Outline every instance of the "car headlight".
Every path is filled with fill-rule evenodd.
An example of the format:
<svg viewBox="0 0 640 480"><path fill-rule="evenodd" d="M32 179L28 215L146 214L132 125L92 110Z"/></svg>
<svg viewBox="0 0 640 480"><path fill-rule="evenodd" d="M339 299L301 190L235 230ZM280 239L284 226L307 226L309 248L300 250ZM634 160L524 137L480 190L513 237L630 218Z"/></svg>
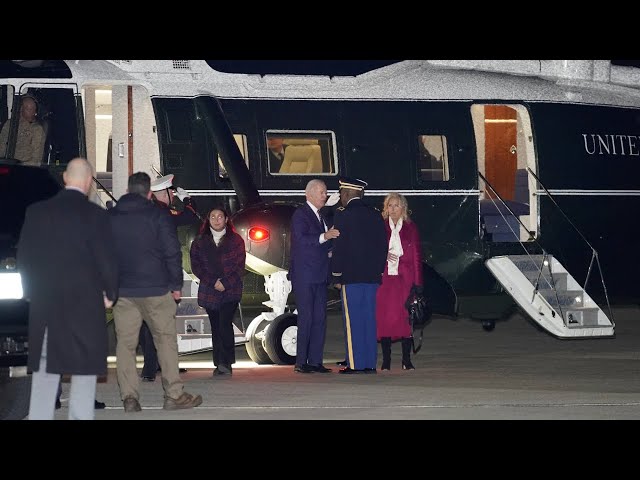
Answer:
<svg viewBox="0 0 640 480"><path fill-rule="evenodd" d="M0 272L0 299L19 299L23 298L23 291L20 272Z"/></svg>

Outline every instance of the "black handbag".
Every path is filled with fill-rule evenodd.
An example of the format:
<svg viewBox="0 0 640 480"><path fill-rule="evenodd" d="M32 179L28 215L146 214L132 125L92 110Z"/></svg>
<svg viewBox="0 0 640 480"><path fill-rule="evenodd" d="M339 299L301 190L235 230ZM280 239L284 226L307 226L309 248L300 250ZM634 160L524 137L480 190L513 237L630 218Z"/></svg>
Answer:
<svg viewBox="0 0 640 480"><path fill-rule="evenodd" d="M411 289L408 297L405 303L405 308L407 309L409 322L412 328L412 343L413 353L417 353L421 349L423 338L423 331L425 327L429 322L431 318L432 312L431 308L425 296L424 295L422 286L413 285ZM417 347L415 341L416 331L419 331L419 337Z"/></svg>

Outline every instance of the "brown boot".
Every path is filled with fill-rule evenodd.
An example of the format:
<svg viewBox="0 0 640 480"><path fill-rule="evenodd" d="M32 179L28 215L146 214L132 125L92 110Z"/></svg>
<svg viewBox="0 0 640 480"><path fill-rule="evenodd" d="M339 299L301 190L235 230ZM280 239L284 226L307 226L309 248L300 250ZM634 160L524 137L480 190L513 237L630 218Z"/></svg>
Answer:
<svg viewBox="0 0 640 480"><path fill-rule="evenodd" d="M164 402L163 409L167 410L171 410L186 409L193 408L198 406L202 403L202 399L201 395L194 396L188 393L183 392L179 398L175 399L166 396Z"/></svg>

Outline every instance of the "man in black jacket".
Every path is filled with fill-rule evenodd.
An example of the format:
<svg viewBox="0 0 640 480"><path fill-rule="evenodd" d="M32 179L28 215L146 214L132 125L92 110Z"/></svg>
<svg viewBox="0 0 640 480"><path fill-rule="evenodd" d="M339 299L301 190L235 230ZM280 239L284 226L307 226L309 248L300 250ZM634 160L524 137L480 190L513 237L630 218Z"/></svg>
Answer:
<svg viewBox="0 0 640 480"><path fill-rule="evenodd" d="M193 202L187 192L178 186L175 193L173 183L174 175L170 174L152 181L150 188L152 192L152 202L170 217L172 222L177 227L199 224L201 220L196 210ZM144 361L140 380L149 382L155 381L156 373L159 369L157 353L151 332L146 322L143 322L140 332L139 339L139 343L143 353ZM174 196L178 196L179 200L183 203L184 207L182 211L175 209L173 203ZM180 368L180 373L185 372L188 370Z"/></svg>
<svg viewBox="0 0 640 480"><path fill-rule="evenodd" d="M152 333L162 373L162 383L165 394L164 409L171 410L197 407L203 401L200 395L194 396L184 391L184 386L179 376L178 363L177 331L175 322L176 301L180 299L183 280L181 251L175 227L168 215L151 202L150 178L145 172L138 172L129 177L127 194L122 196L115 207L110 211L119 271L119 302L113 309L117 341L117 376L125 412L136 412L141 410L139 402L139 380L136 368L136 351L141 324L144 316Z"/></svg>

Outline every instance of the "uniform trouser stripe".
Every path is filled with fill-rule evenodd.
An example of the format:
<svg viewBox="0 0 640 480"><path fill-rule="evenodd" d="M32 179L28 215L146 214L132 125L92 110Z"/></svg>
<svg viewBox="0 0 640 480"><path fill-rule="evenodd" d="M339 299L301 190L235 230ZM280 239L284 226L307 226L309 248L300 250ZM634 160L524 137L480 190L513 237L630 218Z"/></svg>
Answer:
<svg viewBox="0 0 640 480"><path fill-rule="evenodd" d="M341 290L343 306L344 318L346 330L347 351L349 366L354 366L354 361L353 348L351 334L351 328L349 310L346 291L347 285L343 284Z"/></svg>

